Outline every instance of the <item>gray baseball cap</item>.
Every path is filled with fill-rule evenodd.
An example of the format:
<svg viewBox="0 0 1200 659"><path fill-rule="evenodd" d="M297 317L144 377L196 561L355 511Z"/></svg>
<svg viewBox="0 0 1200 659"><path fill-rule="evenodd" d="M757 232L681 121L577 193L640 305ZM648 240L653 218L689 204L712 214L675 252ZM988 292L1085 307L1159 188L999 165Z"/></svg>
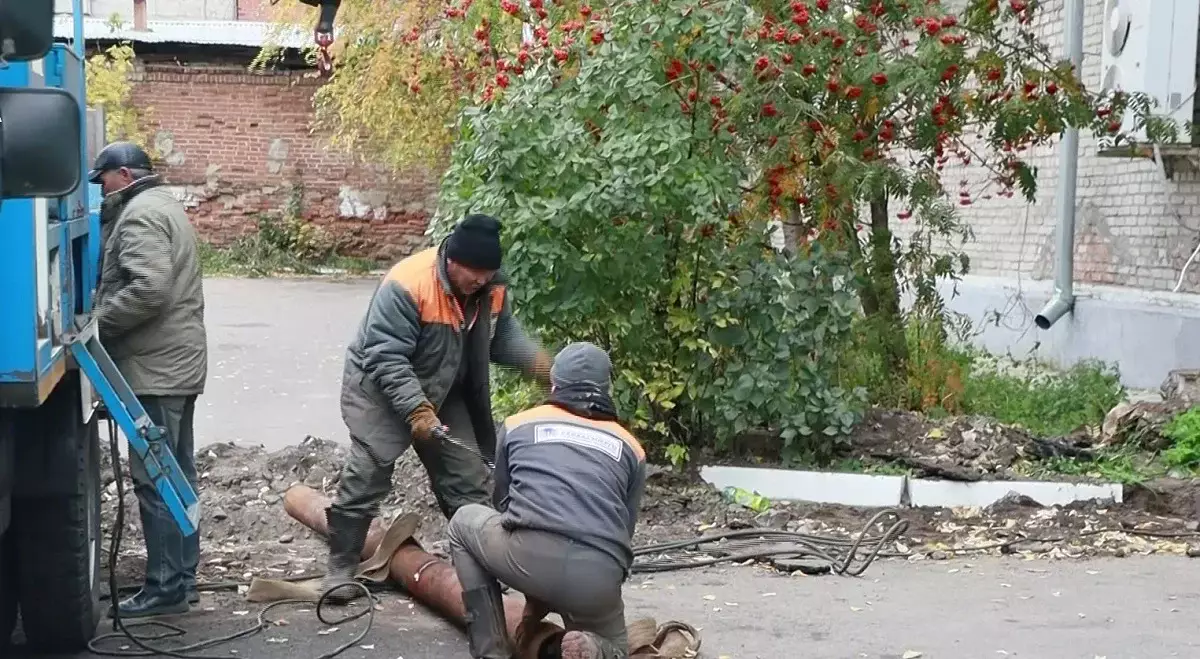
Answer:
<svg viewBox="0 0 1200 659"><path fill-rule="evenodd" d="M555 356L550 373L551 383L557 387L586 383L600 387L606 392L610 389L612 364L608 354L604 350L589 342L576 342L568 345Z"/></svg>

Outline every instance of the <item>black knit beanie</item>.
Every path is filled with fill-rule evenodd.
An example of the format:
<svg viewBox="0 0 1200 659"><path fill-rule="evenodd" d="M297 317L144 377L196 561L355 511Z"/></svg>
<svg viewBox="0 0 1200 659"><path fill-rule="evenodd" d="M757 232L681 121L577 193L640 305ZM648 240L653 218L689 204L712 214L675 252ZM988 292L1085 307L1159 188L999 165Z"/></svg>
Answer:
<svg viewBox="0 0 1200 659"><path fill-rule="evenodd" d="M467 267L484 270L500 270L502 259L502 250L500 240L501 223L496 219L482 214L472 214L465 217L455 228L447 240L446 249L446 257Z"/></svg>

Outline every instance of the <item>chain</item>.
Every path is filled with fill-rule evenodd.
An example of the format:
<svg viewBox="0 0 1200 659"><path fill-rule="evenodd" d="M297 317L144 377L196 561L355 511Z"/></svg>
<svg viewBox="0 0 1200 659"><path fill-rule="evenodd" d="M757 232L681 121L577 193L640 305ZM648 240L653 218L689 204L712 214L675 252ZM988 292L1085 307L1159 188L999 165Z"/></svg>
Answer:
<svg viewBox="0 0 1200 659"><path fill-rule="evenodd" d="M432 437L436 440L451 444L468 452L482 461L489 469L494 470L495 466L494 461L484 456L482 452L476 447L468 444L456 438L450 434L447 428L443 427L441 428L435 428L432 433Z"/></svg>

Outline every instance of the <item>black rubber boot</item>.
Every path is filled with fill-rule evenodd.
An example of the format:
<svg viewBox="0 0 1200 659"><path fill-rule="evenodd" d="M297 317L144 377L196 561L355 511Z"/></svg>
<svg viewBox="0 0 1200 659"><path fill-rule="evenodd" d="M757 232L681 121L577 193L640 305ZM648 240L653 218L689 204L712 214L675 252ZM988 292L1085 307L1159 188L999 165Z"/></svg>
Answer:
<svg viewBox="0 0 1200 659"><path fill-rule="evenodd" d="M325 509L329 535L329 556L326 569L326 575L321 584L321 591L325 592L332 588L340 587L328 596L327 601L334 602L344 602L353 600L362 595L362 589L347 586L356 583L355 575L361 560L361 555L372 518L344 514L330 507Z"/></svg>
<svg viewBox="0 0 1200 659"><path fill-rule="evenodd" d="M464 591L462 597L466 613L466 627L470 654L473 659L512 659L512 651L508 638L503 602L498 585Z"/></svg>

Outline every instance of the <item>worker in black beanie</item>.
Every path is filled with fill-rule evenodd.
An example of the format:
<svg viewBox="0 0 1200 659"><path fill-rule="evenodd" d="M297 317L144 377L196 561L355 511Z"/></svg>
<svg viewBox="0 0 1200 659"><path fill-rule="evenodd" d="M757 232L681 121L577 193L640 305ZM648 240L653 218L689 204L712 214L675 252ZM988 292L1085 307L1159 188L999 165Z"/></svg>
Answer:
<svg viewBox="0 0 1200 659"><path fill-rule="evenodd" d="M500 269L502 261L502 249L500 239L501 226L499 221L487 215L473 214L465 217L454 229L446 241L446 258L458 264L479 271L481 275L491 273Z"/></svg>
<svg viewBox="0 0 1200 659"><path fill-rule="evenodd" d="M326 511L330 550L324 589L351 583L355 578L368 528L391 488L394 463L412 444L427 471L440 510L448 520L463 505L490 502L485 466L476 454L452 443L439 441L434 431L440 428L492 461L496 448L496 428L491 409L489 362L518 369L549 387L550 356L528 336L512 313L505 279L502 274L501 222L485 214L467 215L442 243L401 260L391 268L378 287L358 331L346 352L340 407L351 438L350 453L341 473L335 499ZM331 594L331 600L353 596L357 589L343 588Z"/></svg>

